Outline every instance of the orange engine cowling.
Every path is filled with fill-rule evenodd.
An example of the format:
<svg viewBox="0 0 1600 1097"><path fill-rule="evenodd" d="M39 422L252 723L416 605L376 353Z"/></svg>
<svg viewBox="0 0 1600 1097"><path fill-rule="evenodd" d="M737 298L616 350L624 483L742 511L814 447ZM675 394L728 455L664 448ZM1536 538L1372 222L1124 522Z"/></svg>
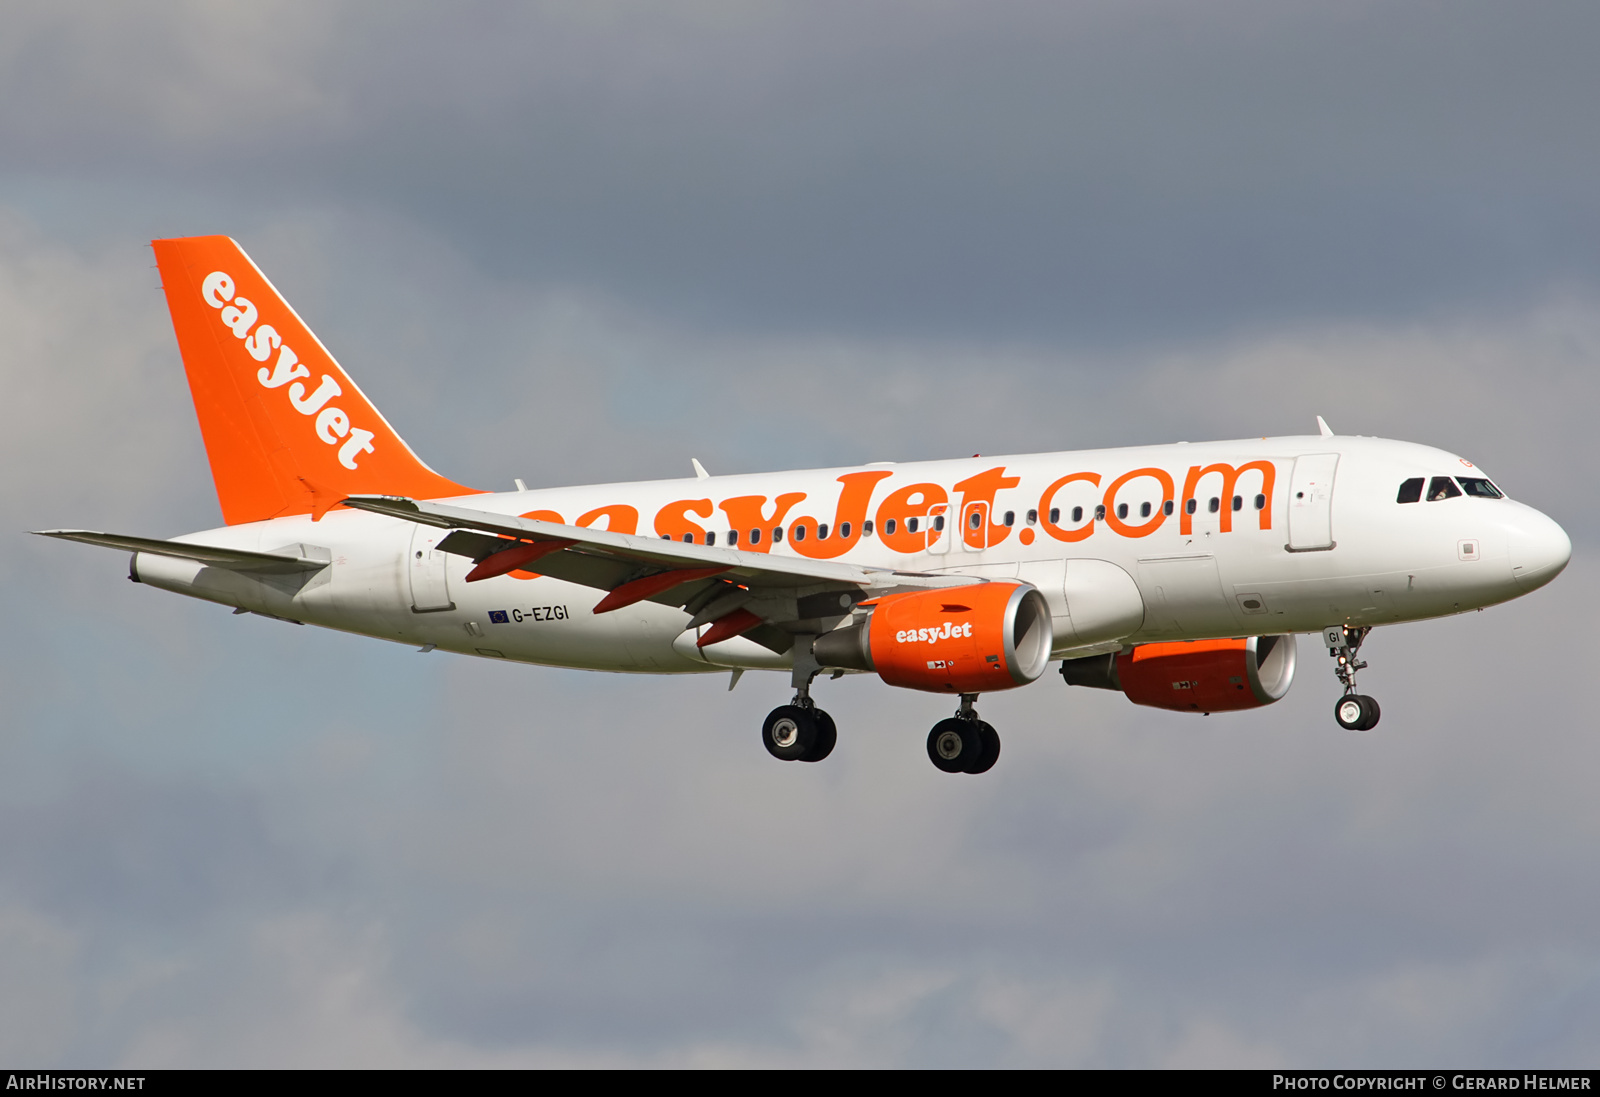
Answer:
<svg viewBox="0 0 1600 1097"><path fill-rule="evenodd" d="M1026 584L995 582L886 596L857 608L866 612L849 625L818 637L812 651L822 666L874 671L890 685L941 693L980 693L1012 688L1037 680L1048 662L1052 643L1050 608L1038 590Z"/></svg>
<svg viewBox="0 0 1600 1097"><path fill-rule="evenodd" d="M1064 661L1061 675L1070 684L1121 690L1133 703L1179 711L1218 712L1253 708L1275 702L1286 694L1292 682L1296 660L1296 639L1293 634L1235 639L1145 644L1111 655Z"/></svg>

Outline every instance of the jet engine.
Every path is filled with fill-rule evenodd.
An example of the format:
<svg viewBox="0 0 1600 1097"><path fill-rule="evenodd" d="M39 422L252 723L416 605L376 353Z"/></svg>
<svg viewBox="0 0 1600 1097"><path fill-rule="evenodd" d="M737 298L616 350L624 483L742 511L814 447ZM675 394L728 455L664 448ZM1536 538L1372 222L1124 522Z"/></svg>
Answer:
<svg viewBox="0 0 1600 1097"><path fill-rule="evenodd" d="M1296 644L1294 634L1232 639L1143 644L1114 654L1063 661L1061 672L1068 684L1119 690L1136 704L1179 711L1217 712L1256 708L1280 700L1290 688L1296 663Z"/></svg>
<svg viewBox="0 0 1600 1097"><path fill-rule="evenodd" d="M1048 662L1053 639L1049 606L1036 588L1026 584L994 582L887 596L859 605L852 623L816 638L812 652L822 666L873 671L887 684L938 693L979 693L1013 688L1037 680Z"/></svg>

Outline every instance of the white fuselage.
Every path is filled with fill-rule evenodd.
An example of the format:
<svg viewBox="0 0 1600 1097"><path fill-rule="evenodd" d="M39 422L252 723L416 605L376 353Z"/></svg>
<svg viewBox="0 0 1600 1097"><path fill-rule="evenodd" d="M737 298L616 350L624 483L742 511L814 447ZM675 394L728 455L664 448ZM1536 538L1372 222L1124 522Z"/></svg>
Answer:
<svg viewBox="0 0 1600 1097"><path fill-rule="evenodd" d="M1151 641L1318 631L1333 624L1366 626L1441 616L1509 600L1550 580L1566 562L1571 544L1555 522L1517 501L1467 496L1399 504L1396 490L1408 478L1483 475L1456 455L1416 444L1368 438L1308 436L968 459L522 491L464 497L477 510L644 534L715 543L782 556L811 556L915 572L951 571L986 579L1014 578L1037 585L1055 613L1056 654L1084 653ZM591 612L605 592L544 577L501 576L468 585L471 560L433 550L443 531L369 513L337 509L314 521L306 515L214 529L179 540L268 553L299 545L327 551L332 565L309 576L259 576L141 552L133 563L139 581L246 610L410 644L541 664L615 671L692 672L735 666L787 666L788 659L742 639L699 650L684 610L647 601L601 616ZM1071 563L1101 561L1125 572L1134 612L1077 603ZM850 523L855 543L835 557L842 523Z"/></svg>

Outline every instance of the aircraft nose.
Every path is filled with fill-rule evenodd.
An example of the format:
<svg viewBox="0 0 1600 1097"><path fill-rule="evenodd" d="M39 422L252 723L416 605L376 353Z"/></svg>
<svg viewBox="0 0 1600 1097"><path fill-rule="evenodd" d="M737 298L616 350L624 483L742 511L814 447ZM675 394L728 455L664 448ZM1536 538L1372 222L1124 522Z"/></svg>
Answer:
<svg viewBox="0 0 1600 1097"><path fill-rule="evenodd" d="M1571 540L1559 524L1540 512L1527 507L1509 531L1508 546L1513 578L1522 591L1531 591L1551 581L1565 568L1571 557Z"/></svg>

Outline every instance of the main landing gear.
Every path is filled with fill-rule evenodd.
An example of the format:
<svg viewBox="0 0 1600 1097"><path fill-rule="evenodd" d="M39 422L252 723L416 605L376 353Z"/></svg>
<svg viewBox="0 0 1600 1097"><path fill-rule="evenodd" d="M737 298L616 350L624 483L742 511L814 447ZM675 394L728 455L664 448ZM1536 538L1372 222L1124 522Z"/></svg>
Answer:
<svg viewBox="0 0 1600 1097"><path fill-rule="evenodd" d="M995 728L978 718L974 706L977 694L962 694L960 707L955 715L936 724L930 732L927 743L929 758L937 768L948 773L982 773L992 768L1000 754L1000 740Z"/></svg>
<svg viewBox="0 0 1600 1097"><path fill-rule="evenodd" d="M818 762L827 757L836 745L837 737L836 727L830 715L813 705L809 697L797 696L793 704L778 707L769 714L763 725L763 744L774 757L787 761Z"/></svg>
<svg viewBox="0 0 1600 1097"><path fill-rule="evenodd" d="M1380 717L1380 708L1376 699L1358 693L1355 678L1356 672L1368 666L1366 662L1358 660L1357 654L1371 627L1365 627L1332 626L1324 630L1323 638L1330 650L1330 655L1337 660L1335 672L1343 688L1343 694L1335 706L1335 717L1340 726L1347 730L1366 731L1376 726Z"/></svg>
<svg viewBox="0 0 1600 1097"><path fill-rule="evenodd" d="M768 752L782 761L818 762L829 756L837 742L837 729L830 715L816 706L810 695L810 684L820 670L808 643L796 642L792 682L796 691L791 703L774 708L763 723L762 740ZM950 773L984 773L993 767L1000 754L1000 738L993 727L979 718L974 706L978 694L962 693L957 714L934 725L926 742L930 759L939 770Z"/></svg>
<svg viewBox="0 0 1600 1097"><path fill-rule="evenodd" d="M792 679L796 692L791 703L774 709L764 721L762 736L765 747L775 758L786 761L820 762L831 753L837 741L836 725L830 715L815 706L809 691L810 683L821 670L810 650L810 637L799 637L793 650L794 660Z"/></svg>

